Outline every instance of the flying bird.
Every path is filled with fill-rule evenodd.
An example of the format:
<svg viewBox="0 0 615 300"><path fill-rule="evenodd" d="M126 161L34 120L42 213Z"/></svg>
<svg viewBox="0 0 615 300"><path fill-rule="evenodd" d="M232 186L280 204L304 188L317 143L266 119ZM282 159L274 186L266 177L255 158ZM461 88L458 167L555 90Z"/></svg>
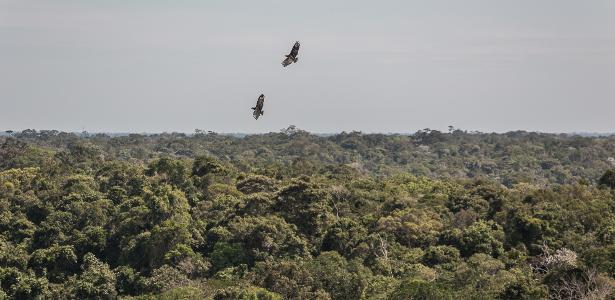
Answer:
<svg viewBox="0 0 615 300"><path fill-rule="evenodd" d="M260 116L264 114L263 108L264 104L264 98L265 98L264 94L261 94L258 99L255 107L250 108L253 110L253 116L257 121L259 117Z"/></svg>
<svg viewBox="0 0 615 300"><path fill-rule="evenodd" d="M298 60L298 54L300 46L300 42L298 41L296 41L289 55L286 55L286 59L282 62L283 67L285 67L289 65L294 62L295 64Z"/></svg>

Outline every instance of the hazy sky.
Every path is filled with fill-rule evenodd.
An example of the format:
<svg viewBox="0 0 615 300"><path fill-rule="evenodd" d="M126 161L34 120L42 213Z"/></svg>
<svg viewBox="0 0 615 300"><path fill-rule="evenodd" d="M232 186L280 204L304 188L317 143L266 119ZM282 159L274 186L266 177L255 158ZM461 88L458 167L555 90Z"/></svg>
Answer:
<svg viewBox="0 0 615 300"><path fill-rule="evenodd" d="M273 132L291 124L313 132L363 131L368 132L412 132L424 128L445 129L449 124L462 129L486 131L531 130L555 132L586 131L615 132L615 0L511 0L337 1L328 0L278 1L222 1L36 0L0 0L0 130L24 128L128 132L192 131L196 128L221 132ZM298 63L283 69L280 63L296 39L302 42ZM261 92L266 95L264 116L255 122L250 109Z"/></svg>

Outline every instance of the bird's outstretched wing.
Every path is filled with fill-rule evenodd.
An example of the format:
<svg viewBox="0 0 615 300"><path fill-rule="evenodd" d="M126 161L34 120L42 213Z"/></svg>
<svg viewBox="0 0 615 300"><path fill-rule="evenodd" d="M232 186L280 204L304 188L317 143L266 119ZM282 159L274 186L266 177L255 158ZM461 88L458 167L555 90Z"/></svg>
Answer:
<svg viewBox="0 0 615 300"><path fill-rule="evenodd" d="M287 55L285 59L284 59L282 63L283 67L286 67L294 62L294 59L289 55Z"/></svg>
<svg viewBox="0 0 615 300"><path fill-rule="evenodd" d="M300 44L298 40L294 45L288 57L291 57L296 58L298 55L299 50L300 46Z"/></svg>

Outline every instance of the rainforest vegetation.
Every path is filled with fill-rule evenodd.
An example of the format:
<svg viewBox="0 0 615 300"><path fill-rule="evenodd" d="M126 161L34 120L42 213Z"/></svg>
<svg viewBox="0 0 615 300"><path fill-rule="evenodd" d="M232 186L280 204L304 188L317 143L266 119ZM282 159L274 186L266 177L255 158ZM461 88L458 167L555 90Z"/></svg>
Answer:
<svg viewBox="0 0 615 300"><path fill-rule="evenodd" d="M311 134L291 126L277 133L240 136L224 135L199 130L189 135L180 133L118 136L28 130L0 135L0 299L458 299L612 299L615 294L615 136L594 137L523 132L495 133L468 132L452 128L447 132L425 129L410 135L346 133L325 136Z"/></svg>

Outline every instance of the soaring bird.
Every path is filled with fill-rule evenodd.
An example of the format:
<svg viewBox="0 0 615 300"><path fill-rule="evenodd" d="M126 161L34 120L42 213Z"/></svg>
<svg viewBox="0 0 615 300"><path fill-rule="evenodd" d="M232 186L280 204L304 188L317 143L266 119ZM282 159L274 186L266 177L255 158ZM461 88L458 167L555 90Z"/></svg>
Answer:
<svg viewBox="0 0 615 300"><path fill-rule="evenodd" d="M259 117L260 116L264 114L263 108L264 104L264 98L265 98L264 94L261 94L258 99L255 107L250 108L253 110L253 116L257 121Z"/></svg>
<svg viewBox="0 0 615 300"><path fill-rule="evenodd" d="M289 65L294 62L295 64L298 60L298 54L300 46L300 42L298 41L296 41L289 55L286 55L286 57L282 63L283 67L285 67Z"/></svg>

